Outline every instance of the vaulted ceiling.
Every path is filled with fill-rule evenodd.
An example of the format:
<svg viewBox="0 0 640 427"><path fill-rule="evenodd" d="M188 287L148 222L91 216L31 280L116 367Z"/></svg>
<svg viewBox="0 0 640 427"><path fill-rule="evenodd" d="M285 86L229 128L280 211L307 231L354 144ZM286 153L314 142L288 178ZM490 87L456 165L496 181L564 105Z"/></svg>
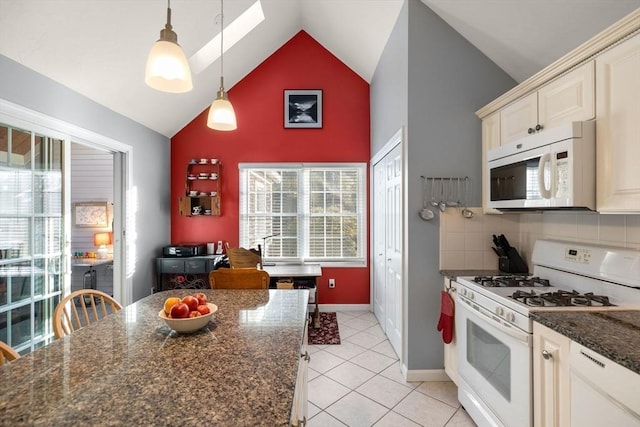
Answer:
<svg viewBox="0 0 640 427"><path fill-rule="evenodd" d="M74 90L107 107L167 136L172 136L210 104L218 88L220 69L219 60L193 76L194 90L185 94L160 93L146 86L143 79L146 56L165 24L167 3L162 0L0 0L0 53ZM640 0L421 0L517 81L522 81L640 6ZM228 50L224 56L225 85L228 90L300 30L304 30L367 81L371 80L381 54L403 4L403 0L260 0L265 18L255 29ZM188 58L219 33L220 2L208 0L175 0L171 3L173 28ZM224 5L226 28L257 0L227 0Z"/></svg>

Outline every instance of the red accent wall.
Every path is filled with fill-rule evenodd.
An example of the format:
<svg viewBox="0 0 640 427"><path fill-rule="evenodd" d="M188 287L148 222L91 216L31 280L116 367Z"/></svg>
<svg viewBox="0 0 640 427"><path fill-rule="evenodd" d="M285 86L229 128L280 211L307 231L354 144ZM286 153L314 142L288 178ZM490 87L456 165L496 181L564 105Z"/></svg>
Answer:
<svg viewBox="0 0 640 427"><path fill-rule="evenodd" d="M303 31L302 30L233 87L228 94L236 113L238 129L231 132L213 131L206 126L208 108L188 124L171 139L171 243L226 241L231 246L237 246L239 234L238 189L239 184L238 163L245 162L368 162L370 157L370 131L369 84ZM185 178L187 163L193 158L218 158L221 163L221 217L183 217L178 214L178 198L185 193ZM370 279L368 267L356 268L323 268L323 275L318 281L319 304L368 304L370 297ZM284 129L284 89L323 89L323 129ZM336 288L328 289L328 278L336 278Z"/></svg>

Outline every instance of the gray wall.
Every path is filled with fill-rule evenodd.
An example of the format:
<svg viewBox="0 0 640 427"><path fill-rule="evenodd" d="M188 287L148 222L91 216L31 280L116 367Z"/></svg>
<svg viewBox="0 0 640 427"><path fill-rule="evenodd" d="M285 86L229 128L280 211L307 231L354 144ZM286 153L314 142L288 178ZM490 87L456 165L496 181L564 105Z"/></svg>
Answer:
<svg viewBox="0 0 640 427"><path fill-rule="evenodd" d="M137 247L135 272L133 278L133 301L137 300L149 294L153 284L154 266L154 259L159 253L159 249L170 241L170 203L169 194L170 146L168 138L108 109L54 81L35 72L0 54L0 98L113 139L133 147L133 179L132 186L136 188L139 199L136 219Z"/></svg>
<svg viewBox="0 0 640 427"><path fill-rule="evenodd" d="M376 153L386 140L380 135L407 125L406 168L406 205L405 219L407 226L406 243L408 264L405 280L407 291L404 297L404 307L407 335L407 366L409 370L441 369L443 365L443 346L440 333L436 329L440 307L440 291L444 282L439 273L439 219L424 223L416 214L422 206L421 176L469 176L473 184L471 200L475 205L481 202L481 122L473 112L514 86L516 82L450 27L419 0L407 0L393 32L407 33L407 47L402 46L402 37L392 37L383 54L371 84L372 126L372 153ZM404 114L389 111L384 118L375 113L390 101L383 96L398 88L388 73L407 73L408 89L404 98L407 104ZM398 51L407 55L406 70L399 67Z"/></svg>
<svg viewBox="0 0 640 427"><path fill-rule="evenodd" d="M399 15L396 24L393 29L374 74L370 86L371 154L377 153L401 127L407 125L408 105L408 22L407 15L408 7L405 1Z"/></svg>

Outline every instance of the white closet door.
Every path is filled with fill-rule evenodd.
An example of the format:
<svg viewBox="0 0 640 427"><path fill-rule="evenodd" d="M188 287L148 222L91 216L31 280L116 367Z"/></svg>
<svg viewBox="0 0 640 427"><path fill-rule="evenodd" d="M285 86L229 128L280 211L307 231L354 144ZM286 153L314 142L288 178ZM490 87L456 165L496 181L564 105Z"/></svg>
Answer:
<svg viewBox="0 0 640 427"><path fill-rule="evenodd" d="M374 166L374 187L373 214L374 240L373 305L375 314L397 355L401 356L402 342L402 309L403 281L402 260L403 256L402 221L403 192L402 179L403 174L402 145L398 144Z"/></svg>
<svg viewBox="0 0 640 427"><path fill-rule="evenodd" d="M374 165L373 172L373 198L372 202L373 216L373 242L372 249L374 254L373 259L373 288L372 297L374 314L384 330L384 320L386 317L385 290L385 270L386 260L385 253L386 249L385 244L385 232L386 224L384 216L378 213L384 212L385 206L386 181L385 164L381 161Z"/></svg>

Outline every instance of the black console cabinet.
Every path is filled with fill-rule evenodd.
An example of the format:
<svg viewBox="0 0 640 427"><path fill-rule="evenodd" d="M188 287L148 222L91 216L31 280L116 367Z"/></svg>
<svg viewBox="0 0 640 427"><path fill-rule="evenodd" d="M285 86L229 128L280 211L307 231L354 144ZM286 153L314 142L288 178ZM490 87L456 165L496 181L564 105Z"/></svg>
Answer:
<svg viewBox="0 0 640 427"><path fill-rule="evenodd" d="M156 283L155 292L171 289L204 289L209 288L207 273L221 267L228 267L228 263L225 263L226 255L208 255L206 256L184 257L164 257L156 258Z"/></svg>

